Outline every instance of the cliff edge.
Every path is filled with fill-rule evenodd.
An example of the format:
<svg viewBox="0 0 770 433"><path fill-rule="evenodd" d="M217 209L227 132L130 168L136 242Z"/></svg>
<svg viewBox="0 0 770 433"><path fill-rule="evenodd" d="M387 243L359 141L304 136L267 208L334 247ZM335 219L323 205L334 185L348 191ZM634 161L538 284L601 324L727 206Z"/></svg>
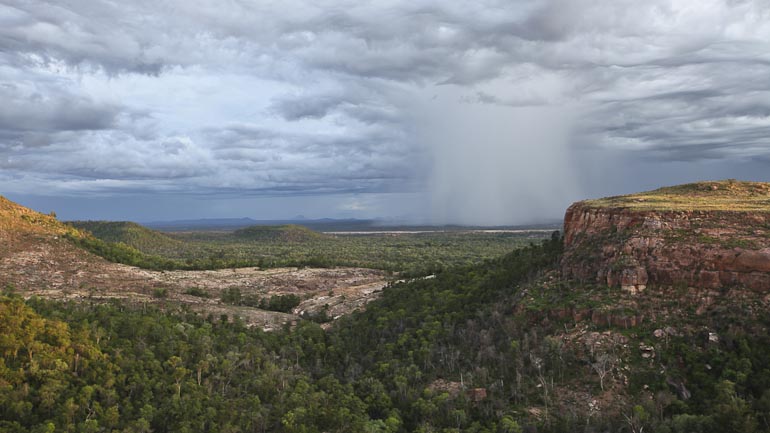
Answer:
<svg viewBox="0 0 770 433"><path fill-rule="evenodd" d="M726 180L673 186L643 193L577 202L567 210L564 224L565 250L561 263L562 274L565 278L623 288L632 292L643 290L649 285L719 289L738 286L761 291L770 291L770 183L748 182Z"/></svg>

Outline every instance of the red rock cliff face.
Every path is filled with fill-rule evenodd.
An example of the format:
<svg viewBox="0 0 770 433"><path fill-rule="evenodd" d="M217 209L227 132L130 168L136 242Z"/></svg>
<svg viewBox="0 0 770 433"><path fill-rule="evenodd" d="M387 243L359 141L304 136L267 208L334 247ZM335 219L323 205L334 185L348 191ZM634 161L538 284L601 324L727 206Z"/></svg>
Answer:
<svg viewBox="0 0 770 433"><path fill-rule="evenodd" d="M699 211L645 211L616 208L593 207L579 201L566 211L564 231L565 237L565 251L561 265L563 275L567 278L616 286L632 291L643 290L647 285L700 287L714 289L723 287L740 286L763 291L770 291L770 212Z"/></svg>

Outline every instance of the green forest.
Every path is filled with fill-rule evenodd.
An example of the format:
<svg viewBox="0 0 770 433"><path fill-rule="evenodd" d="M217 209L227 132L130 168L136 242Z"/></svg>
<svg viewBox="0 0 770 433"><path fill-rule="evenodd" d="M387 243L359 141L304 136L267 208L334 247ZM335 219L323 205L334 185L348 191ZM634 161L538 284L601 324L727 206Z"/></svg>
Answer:
<svg viewBox="0 0 770 433"><path fill-rule="evenodd" d="M657 350L654 364L635 348L624 357L627 368L614 368L613 348L591 354L572 349L555 335L577 325L559 317L558 307L565 304L612 304L616 294L605 288L584 288L581 293L549 276L562 251L561 239L556 235L541 244L524 247L483 263L446 268L434 278L392 284L367 309L339 319L328 332L309 320L270 334L245 325L236 318L203 316L184 311L172 313L145 306L128 306L120 303L56 302L32 298L24 302L9 286L0 301L0 431L7 432L426 432L728 432L770 431L770 341L767 316L750 312L751 304L713 316L682 315L680 324L690 321L698 329L712 328L720 337L717 343L699 334L672 334L662 344L646 338L658 324L648 323L623 328L626 347L647 342ZM620 382L626 382L614 410L592 411L589 401L574 400L566 411L567 389L588 389L594 397ZM607 325L586 323L601 336Z"/></svg>
<svg viewBox="0 0 770 433"><path fill-rule="evenodd" d="M255 266L265 268L296 266L325 267L341 266L364 267L396 272L408 277L432 274L447 267L480 263L485 260L501 256L512 250L549 236L543 232L478 232L458 231L414 233L380 233L333 235L321 233L297 225L275 226L254 226L232 231L199 231L163 233L129 222L110 222L89 221L69 223L75 227L89 232L94 236L69 236L71 241L89 251L115 262L156 270L171 270L176 269L197 270Z"/></svg>

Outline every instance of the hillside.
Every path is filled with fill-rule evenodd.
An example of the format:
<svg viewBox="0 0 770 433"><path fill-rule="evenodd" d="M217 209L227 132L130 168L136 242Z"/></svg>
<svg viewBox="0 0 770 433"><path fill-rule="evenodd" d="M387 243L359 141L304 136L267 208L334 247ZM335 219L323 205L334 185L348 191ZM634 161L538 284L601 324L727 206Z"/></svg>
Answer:
<svg viewBox="0 0 770 433"><path fill-rule="evenodd" d="M117 300L133 305L154 304L169 311L185 309L211 314L242 318L246 323L270 330L299 319L298 315L255 308L259 300L292 295L300 298L299 311L317 315L322 309L339 316L361 307L377 296L387 281L382 271L355 268L319 269L280 268L265 270L252 267L237 269L198 271L194 270L159 271L150 268L171 269L181 266L179 262L142 253L126 243L171 247L182 242L130 223L78 223L80 227L94 229L104 240L57 220L54 216L41 214L0 197L0 290L9 288L26 297L33 296L61 300L84 300L103 302ZM222 302L223 293L236 288L243 298L237 302ZM144 269L128 265L142 265Z"/></svg>
<svg viewBox="0 0 770 433"><path fill-rule="evenodd" d="M332 341L342 346L346 357L338 371L342 375L363 370L361 381L374 380L384 385L410 432L456 428L460 431L617 432L766 432L770 426L770 374L766 360L770 353L770 322L766 316L770 300L765 294L739 287L719 290L655 287L636 293L600 284L561 280L557 267L562 244L556 238L540 247L519 251L486 265L449 271L433 279L395 286L359 315L352 316L335 325Z"/></svg>
<svg viewBox="0 0 770 433"><path fill-rule="evenodd" d="M0 235L8 239L30 234L51 235L77 234L77 230L74 230L70 227L60 222L53 216L40 213L19 205L0 195Z"/></svg>
<svg viewBox="0 0 770 433"><path fill-rule="evenodd" d="M67 223L81 230L89 232L98 238L106 242L116 243L120 242L142 251L161 251L165 250L170 251L181 248L182 242L160 232L153 230L132 222L118 221L71 221Z"/></svg>
<svg viewBox="0 0 770 433"><path fill-rule="evenodd" d="M321 240L329 237L305 227L297 225L292 225L270 226L256 225L236 230L233 232L233 236L240 239L258 242L283 243L294 243Z"/></svg>
<svg viewBox="0 0 770 433"><path fill-rule="evenodd" d="M739 286L765 291L770 290L770 184L753 182L721 181L696 183L659 189L651 192L579 202L568 208L565 218L565 250L562 266L564 277L622 287L632 291L642 290L649 285L677 286L711 288Z"/></svg>
<svg viewBox="0 0 770 433"><path fill-rule="evenodd" d="M53 297L84 296L97 287L103 291L114 289L113 296L124 297L120 292L129 287L135 292L151 292L153 284L127 267L111 263L80 248L76 244L94 240L91 236L57 220L54 216L41 214L0 197L0 236L3 246L0 250L0 287L19 287L30 293Z"/></svg>

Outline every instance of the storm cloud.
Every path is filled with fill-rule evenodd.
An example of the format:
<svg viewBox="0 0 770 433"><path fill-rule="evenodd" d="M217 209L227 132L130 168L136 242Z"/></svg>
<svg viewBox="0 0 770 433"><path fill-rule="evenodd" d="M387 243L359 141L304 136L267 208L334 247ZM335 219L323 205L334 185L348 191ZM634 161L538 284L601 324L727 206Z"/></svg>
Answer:
<svg viewBox="0 0 770 433"><path fill-rule="evenodd" d="M297 209L278 198L308 202L307 216L407 216L434 222L509 224L558 217L571 200L656 186L659 181L682 182L717 176L770 181L770 0L711 0L699 1L560 0L448 2L434 1L285 1L281 2L155 1L111 2L76 0L55 3L11 0L0 3L0 193L40 204L40 196L69 197L71 217L100 217L76 212L92 196L110 200L146 198L149 209L164 200L245 200ZM193 216L207 216L208 205L191 206L182 211ZM323 207L323 196L336 204Z"/></svg>

